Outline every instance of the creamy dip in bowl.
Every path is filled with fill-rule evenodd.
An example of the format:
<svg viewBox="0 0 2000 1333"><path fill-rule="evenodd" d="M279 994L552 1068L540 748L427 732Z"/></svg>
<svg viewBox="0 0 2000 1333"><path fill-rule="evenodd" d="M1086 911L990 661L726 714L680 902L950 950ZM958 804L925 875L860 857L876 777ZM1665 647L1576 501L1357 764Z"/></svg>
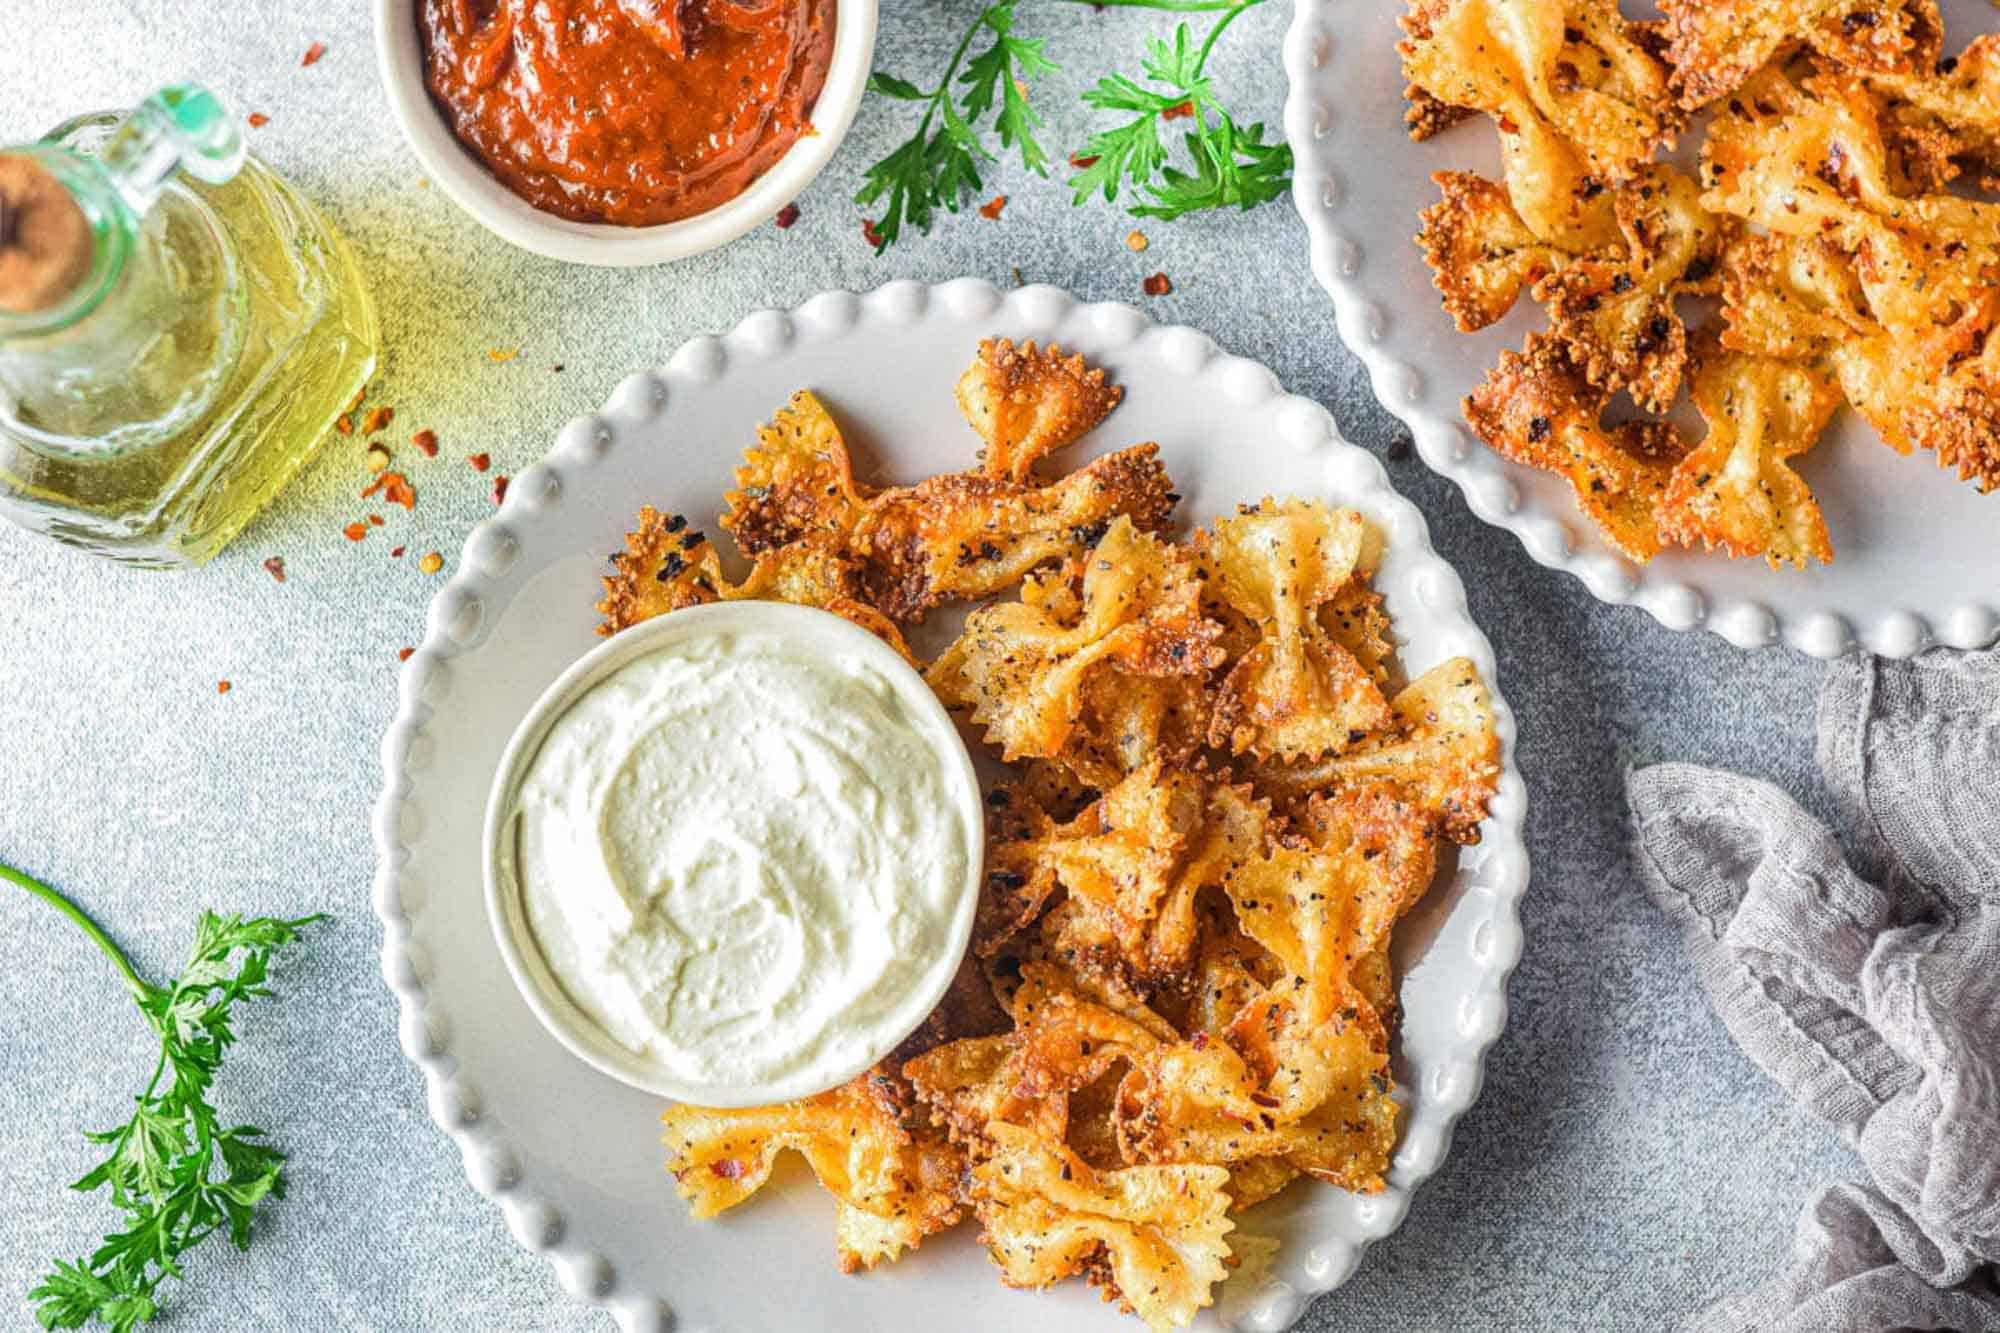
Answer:
<svg viewBox="0 0 2000 1333"><path fill-rule="evenodd" d="M752 1105L806 1096L855 1077L909 1035L942 997L969 941L981 866L983 818L973 764L948 715L915 671L884 642L830 613L777 603L731 602L679 611L627 630L578 661L535 704L504 753L487 808L487 903L500 948L527 1003L558 1040L605 1073L650 1092L710 1106Z"/></svg>

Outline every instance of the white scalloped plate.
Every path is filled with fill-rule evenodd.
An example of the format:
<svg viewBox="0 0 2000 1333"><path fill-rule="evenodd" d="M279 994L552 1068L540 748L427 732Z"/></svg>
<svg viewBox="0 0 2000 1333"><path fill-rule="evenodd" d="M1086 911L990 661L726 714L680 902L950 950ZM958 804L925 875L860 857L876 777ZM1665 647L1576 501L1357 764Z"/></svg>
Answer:
<svg viewBox="0 0 2000 1333"><path fill-rule="evenodd" d="M1284 394L1271 373L1186 328L1157 326L1128 305L1083 305L1049 287L1010 291L967 279L934 288L899 282L862 296L830 292L790 312L758 311L727 335L688 342L663 370L628 378L602 413L566 426L548 460L516 477L502 509L468 535L457 573L432 603L425 640L401 673L401 709L382 746L387 781L375 814L377 910L385 925L384 976L402 1000L401 1043L426 1076L431 1114L457 1144L473 1184L498 1204L519 1243L550 1258L565 1288L636 1330L1038 1329L1041 1333L1137 1328L1077 1282L1041 1295L1004 1290L968 1226L871 1275L843 1278L834 1267L831 1202L795 1167L750 1203L709 1224L692 1223L661 1166L656 1100L603 1077L561 1048L532 1017L508 977L481 906L480 827L486 793L509 734L542 689L592 644L597 578L642 501L700 514L715 514L742 442L797 388L810 385L842 420L865 480L905 479L970 464L977 444L955 409L951 387L982 335L1055 339L1103 364L1128 391L1125 403L1077 455L1153 438L1186 497L1181 514L1201 520L1268 492L1316 495L1366 511L1389 537L1379 578L1410 674L1462 653L1495 682L1493 650L1468 617L1460 579L1432 550L1420 512L1395 494L1374 457L1342 441L1324 408ZM1478 1094L1483 1053L1503 1028L1505 980L1520 955L1517 903L1526 886L1525 789L1513 762L1513 720L1495 692L1507 768L1482 839L1397 932L1405 1019L1396 1057L1410 1112L1386 1191L1372 1198L1301 1185L1246 1216L1242 1229L1282 1241L1274 1267L1225 1284L1221 1319L1234 1328L1276 1331L1353 1270L1363 1247L1400 1223L1414 1186L1439 1167L1455 1120Z"/></svg>
<svg viewBox="0 0 2000 1333"><path fill-rule="evenodd" d="M1456 167L1498 176L1498 149L1490 123L1478 117L1420 145L1407 139L1396 41L1403 0L1297 0L1284 54L1290 85L1284 124L1297 161L1293 196L1310 236L1313 271L1334 300L1341 339L1365 361L1377 399L1410 428L1425 464L1458 484L1474 514L1517 535L1537 562L1575 574L1601 601L1637 604L1673 630L1704 626L1746 649L1783 641L1814 656L1833 657L1858 647L1900 658L1934 644L1978 648L2000 636L2000 494L1982 496L1922 455L1905 458L1884 447L1861 419L1845 410L1800 469L1822 504L1836 552L1834 564L1802 572L1701 553L1666 553L1639 567L1614 552L1581 516L1561 479L1499 459L1465 428L1457 406L1507 346L1516 346L1541 317L1527 300L1508 320L1476 336L1457 334L1441 309L1414 237L1419 210L1436 200L1431 172ZM2000 27L2000 11L1964 0L1947 10L1951 49L1977 32Z"/></svg>

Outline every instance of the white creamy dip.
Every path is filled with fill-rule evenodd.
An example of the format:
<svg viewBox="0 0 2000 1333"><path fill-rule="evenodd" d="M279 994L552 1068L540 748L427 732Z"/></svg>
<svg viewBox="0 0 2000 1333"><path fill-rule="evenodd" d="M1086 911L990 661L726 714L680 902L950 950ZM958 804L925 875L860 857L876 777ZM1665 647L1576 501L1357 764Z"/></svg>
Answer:
<svg viewBox="0 0 2000 1333"><path fill-rule="evenodd" d="M515 870L529 927L550 970L573 1001L618 1043L689 1085L816 1091L873 1063L919 1023L956 961L978 833L968 820L958 741L939 712L919 708L880 667L841 645L753 631L670 641L613 671L557 717L528 768L516 796Z"/></svg>

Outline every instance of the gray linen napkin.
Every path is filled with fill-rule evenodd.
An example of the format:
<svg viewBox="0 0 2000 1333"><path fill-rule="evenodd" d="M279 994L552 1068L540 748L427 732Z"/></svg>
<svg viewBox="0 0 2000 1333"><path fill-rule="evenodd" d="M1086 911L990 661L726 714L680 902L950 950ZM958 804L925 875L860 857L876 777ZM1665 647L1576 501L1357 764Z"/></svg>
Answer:
<svg viewBox="0 0 2000 1333"><path fill-rule="evenodd" d="M1790 1267L1763 1285L1723 1300L1688 1321L1693 1332L1948 1329L2000 1332L2000 1061L2000 654L1932 654L1908 663L1854 656L1832 666L1819 699L1818 760L1851 850L1775 786L1681 763L1652 766L1627 775L1639 864L1651 895L1685 930L1689 952L1718 1013L1748 1055L1806 1106L1838 1128L1866 1164L1872 1183L1831 1185L1810 1201L1798 1223Z"/></svg>

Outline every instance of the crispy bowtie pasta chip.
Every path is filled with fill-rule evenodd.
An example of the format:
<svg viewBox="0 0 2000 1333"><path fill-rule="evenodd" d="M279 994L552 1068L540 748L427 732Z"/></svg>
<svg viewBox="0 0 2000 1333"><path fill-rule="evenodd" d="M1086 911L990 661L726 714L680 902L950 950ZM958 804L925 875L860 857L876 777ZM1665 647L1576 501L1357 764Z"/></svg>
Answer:
<svg viewBox="0 0 2000 1333"><path fill-rule="evenodd" d="M973 362L955 387L960 410L985 443L981 467L987 475L1017 482L1028 481L1035 463L1042 457L1081 438L1103 420L1122 398L1123 389L1107 383L1102 369L1087 368L1081 355L1064 356L1058 346L1039 347L1031 340L1017 347L1010 339L982 340Z"/></svg>
<svg viewBox="0 0 2000 1333"><path fill-rule="evenodd" d="M1418 243L1422 246L1443 306L1461 332L1473 332L1497 322L1512 308L1520 294L1569 261L1570 253L1539 238L1518 215L1503 186L1467 171L1439 171L1431 176L1441 193L1440 202L1421 212Z"/></svg>
<svg viewBox="0 0 2000 1333"><path fill-rule="evenodd" d="M1923 62L1913 70L1861 71L1868 86L1886 99L1883 110L1886 132L1914 189L1935 193L1967 171L1982 189L2000 191L2000 34L1988 34L1975 38L1953 59L1935 66Z"/></svg>
<svg viewBox="0 0 2000 1333"><path fill-rule="evenodd" d="M1677 471L1662 500L1662 522L1680 542L1718 547L1732 556L1761 555L1774 566L1784 561L1801 567L1810 559L1830 561L1833 553L1822 516L1808 488L1788 462L1812 447L1841 398L1832 376L1808 366L1710 349L1704 354L1693 379L1692 394L1709 430Z"/></svg>
<svg viewBox="0 0 2000 1333"><path fill-rule="evenodd" d="M908 1093L894 1076L874 1070L823 1094L778 1106L733 1110L671 1105L661 1115L669 1167L695 1218L710 1218L748 1199L766 1182L780 1151L792 1150L804 1156L820 1182L840 1203L837 1240L843 1272L868 1267L916 1246L923 1237L956 1223L959 1213L952 1196L949 1165L935 1144L924 1143L906 1127Z"/></svg>
<svg viewBox="0 0 2000 1333"><path fill-rule="evenodd" d="M1040 1287L1082 1273L1156 1331L1182 1327L1212 1301L1213 1287L1227 1275L1228 1171L1215 1165L1133 1166L1099 1173L1066 1148L1002 1126L997 1129L995 1154L974 1170L974 1198L986 1241L1008 1286Z"/></svg>
<svg viewBox="0 0 2000 1333"><path fill-rule="evenodd" d="M1665 423L1635 421L1612 427L1601 420L1611 392L1593 383L1566 343L1547 334L1530 334L1522 353L1504 352L1499 364L1464 403L1464 413L1477 434L1499 454L1521 464L1555 473L1569 481L1579 504L1618 549L1635 560L1646 561L1662 547L1655 508L1682 453L1679 439Z"/></svg>
<svg viewBox="0 0 2000 1333"><path fill-rule="evenodd" d="M1500 747L1487 690L1472 662L1459 657L1440 664L1409 685L1391 701L1401 727L1400 734L1374 740L1354 750L1311 763L1264 767L1257 775L1259 786L1281 799L1294 801L1318 793L1374 783L1389 783L1403 800L1425 813L1450 840L1474 843L1499 776Z"/></svg>
<svg viewBox="0 0 2000 1333"><path fill-rule="evenodd" d="M1038 567L1080 555L1117 519L1129 518L1140 531L1153 532L1165 528L1177 499L1150 443L1103 456L1054 483L1041 485L975 474L949 474L877 495L865 509L850 538L851 549L865 563L873 604L898 621L913 621L947 600L982 598L1004 590Z"/></svg>
<svg viewBox="0 0 2000 1333"><path fill-rule="evenodd" d="M853 479L851 459L836 423L813 394L802 389L769 423L758 428L758 443L746 451L744 464L735 471L736 488L725 495L726 511L719 520L746 555L755 555L808 537L839 541L854 527L865 499Z"/></svg>
<svg viewBox="0 0 2000 1333"><path fill-rule="evenodd" d="M1259 757L1308 758L1344 748L1394 721L1371 669L1328 633L1319 615L1371 561L1369 527L1358 513L1295 500L1281 504L1268 500L1233 517L1218 520L1205 552L1221 595L1235 613L1256 628L1259 641L1233 662L1219 686L1208 738L1214 746Z"/></svg>
<svg viewBox="0 0 2000 1333"><path fill-rule="evenodd" d="M1612 0L1535 3L1530 0L1416 0L1404 22L1403 67L1419 109L1438 103L1488 114L1499 128L1508 192L1519 216L1538 239L1580 252L1616 241L1604 188L1624 182L1678 132L1682 117L1666 94L1668 69L1655 53L1652 29L1622 18ZM1437 118L1428 114L1412 124L1427 134Z"/></svg>
<svg viewBox="0 0 2000 1333"><path fill-rule="evenodd" d="M1094 670L1114 670L1133 675L1195 675L1204 673L1219 660L1213 645L1220 628L1203 618L1194 563L1185 551L1137 529L1128 518L1119 517L1083 561L1080 591L1074 598L1062 595L1070 576L1059 571L1030 578L1022 601L981 608L969 617L963 633L926 676L946 704L965 707L1006 759L1054 756L1062 752L1081 714L1083 678Z"/></svg>
<svg viewBox="0 0 2000 1333"><path fill-rule="evenodd" d="M1497 774L1498 748L1485 691L1467 662L1451 662L1387 699L1398 670L1384 599L1369 586L1381 539L1359 513L1269 497L1185 541L1162 536L1177 498L1151 444L1104 456L1052 483L1031 476L1034 462L1096 426L1120 396L1078 358L998 340L987 342L957 388L962 409L986 442L983 467L872 493L856 484L839 430L811 394L796 394L747 452L723 521L751 566L740 583L724 575L719 552L681 518L645 509L606 583L604 634L684 607L755 597L823 608L865 626L910 655L898 629L945 601L1019 589L1018 599L980 606L924 675L942 701L965 711L1019 776L988 793L984 878L969 951L939 1006L887 1063L839 1088L793 1103L738 1111L672 1106L661 1116L677 1186L698 1219L716 1216L762 1188L781 1152L798 1151L836 1202L835 1249L846 1272L894 1259L972 1209L1005 1282L1034 1287L1081 1274L1158 1329L1185 1326L1230 1269L1230 1215L1268 1199L1302 1174L1358 1192L1379 1190L1398 1127L1387 1056L1396 993L1387 949L1393 924L1432 880L1440 836L1474 840ZM1685 283L1684 236L1605 198L1619 263L1671 266ZM1496 256L1466 289L1469 311L1507 301L1539 275L1533 262ZM1596 11L1562 48L1594 49L1606 20Z"/></svg>
<svg viewBox="0 0 2000 1333"><path fill-rule="evenodd" d="M1942 33L1934 0L1711 0L1663 0L1673 87L1683 106L1694 109L1735 92L1759 69L1782 60L1804 42L1842 64L1884 73L1929 71L1938 59Z"/></svg>

